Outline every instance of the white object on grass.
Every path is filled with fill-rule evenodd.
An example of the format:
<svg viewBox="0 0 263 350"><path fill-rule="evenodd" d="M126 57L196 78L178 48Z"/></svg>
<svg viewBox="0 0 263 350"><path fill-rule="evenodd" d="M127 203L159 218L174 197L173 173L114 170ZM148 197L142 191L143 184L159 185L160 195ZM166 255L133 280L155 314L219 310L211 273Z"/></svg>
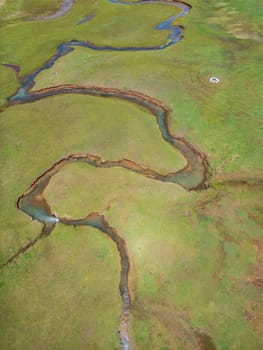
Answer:
<svg viewBox="0 0 263 350"><path fill-rule="evenodd" d="M211 83L216 84L220 82L220 80L216 77L211 77L210 80Z"/></svg>

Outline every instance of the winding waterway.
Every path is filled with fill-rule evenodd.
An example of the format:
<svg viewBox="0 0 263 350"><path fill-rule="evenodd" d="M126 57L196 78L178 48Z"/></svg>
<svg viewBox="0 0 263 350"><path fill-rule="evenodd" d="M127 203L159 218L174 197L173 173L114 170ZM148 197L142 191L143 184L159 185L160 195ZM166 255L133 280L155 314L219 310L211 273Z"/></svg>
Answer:
<svg viewBox="0 0 263 350"><path fill-rule="evenodd" d="M121 167L149 178L159 181L177 184L188 190L201 190L209 187L210 171L207 156L195 146L182 137L176 136L171 133L169 125L169 109L161 101L139 92L93 86L82 86L75 84L69 84L45 88L37 91L31 91L35 83L35 79L42 71L50 68L61 58L79 46L94 50L121 51L144 51L165 49L182 39L182 27L172 24L176 19L189 13L191 6L183 2L166 0L160 1L152 1L124 2L109 0L113 3L122 5L129 4L162 3L172 4L180 8L181 12L156 26L156 30L166 30L170 32L165 43L158 46L146 47L134 47L130 46L124 47L98 46L92 43L77 40L73 40L60 44L57 48L57 53L32 73L24 78L19 75L19 67L12 65L5 65L15 70L21 85L14 95L8 98L8 106L29 103L56 95L67 94L78 94L111 98L117 98L143 107L152 115L159 128L162 138L180 152L187 161L187 165L182 169L166 174L161 174L153 169L144 166L128 159L112 160L106 160L91 154L71 154L55 163L35 180L27 191L17 201L18 208L33 219L37 220L43 224L43 229L33 242L22 248L12 257L7 261L5 265L14 260L18 255L22 254L44 236L49 235L57 224L61 224L73 226L91 226L108 236L115 244L120 256L120 263L121 267L119 288L122 299L122 305L121 320L119 330L120 341L123 350L131 350L131 343L129 335L130 303L129 275L130 265L128 250L124 239L107 221L102 213L90 213L87 217L74 219L57 217L52 213L52 209L47 202L44 196L44 192L52 177L67 165L77 162L83 162L96 167L108 168L115 167ZM65 14L72 5L74 1L65 1L63 9L53 15L41 18L41 20L53 19Z"/></svg>

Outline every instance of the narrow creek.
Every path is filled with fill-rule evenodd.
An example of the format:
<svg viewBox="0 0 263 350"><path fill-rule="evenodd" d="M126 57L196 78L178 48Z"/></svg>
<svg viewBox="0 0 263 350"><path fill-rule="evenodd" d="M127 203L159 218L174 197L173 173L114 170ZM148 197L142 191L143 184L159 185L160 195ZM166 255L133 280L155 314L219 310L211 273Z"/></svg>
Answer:
<svg viewBox="0 0 263 350"><path fill-rule="evenodd" d="M21 85L13 96L8 98L8 107L18 104L31 103L52 96L67 94L78 94L96 96L103 98L117 98L143 107L154 117L159 129L162 138L180 152L186 160L187 164L184 168L167 174L161 174L154 170L128 159L112 160L104 160L98 156L90 154L71 154L55 163L35 180L24 194L20 196L17 202L17 207L27 215L43 224L42 232L37 236L33 242L22 248L3 265L6 265L29 249L45 235L49 235L57 224L61 224L73 226L91 226L108 236L115 244L120 256L120 266L121 266L119 287L122 300L122 308L119 334L122 350L131 350L131 343L129 335L130 303L129 275L130 265L128 250L124 239L107 221L102 213L91 213L85 218L72 219L55 216L52 211L44 196L45 190L53 176L66 166L75 162L83 162L95 167L109 168L114 167L121 167L138 174L158 181L169 182L180 185L187 190L200 190L205 189L209 186L210 172L207 156L184 138L172 134L169 127L169 110L161 101L139 92L93 86L88 87L75 84L68 84L44 88L37 91L32 91L35 84L35 79L41 72L50 68L61 58L79 46L94 50L123 51L138 51L161 50L167 48L182 39L182 26L172 25L176 19L186 15L192 7L184 2L167 0L159 1L144 0L136 2L125 2L110 0L113 4L127 4L164 3L175 5L180 8L181 12L156 26L156 30L169 30L169 34L166 43L158 46L148 47L124 47L98 46L92 43L77 40L73 40L60 44L57 48L57 53L32 73L24 78L19 75L20 67L13 65L5 65L14 70ZM39 20L55 19L65 14L72 5L74 1L64 1L63 12L48 16Z"/></svg>

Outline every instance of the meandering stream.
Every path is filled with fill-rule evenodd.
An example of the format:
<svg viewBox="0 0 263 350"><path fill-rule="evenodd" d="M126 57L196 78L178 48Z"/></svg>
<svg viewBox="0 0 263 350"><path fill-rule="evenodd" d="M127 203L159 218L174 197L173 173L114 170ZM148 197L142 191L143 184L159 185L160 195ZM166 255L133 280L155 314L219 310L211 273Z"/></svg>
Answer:
<svg viewBox="0 0 263 350"><path fill-rule="evenodd" d="M91 154L74 154L68 155L54 164L34 181L30 187L17 201L18 208L31 217L44 224L42 231L32 243L22 248L5 263L10 263L14 258L23 253L45 235L49 235L57 224L76 226L84 225L94 227L111 238L119 251L121 268L119 285L122 302L121 322L119 332L121 345L123 350L131 350L131 344L129 336L129 318L130 300L129 277L130 266L128 250L124 239L107 221L102 213L90 213L87 217L74 219L55 216L52 211L44 196L44 192L52 177L64 167L75 162L83 162L95 167L121 167L138 174L158 181L175 183L188 190L200 190L209 187L210 171L207 156L195 146L182 137L173 135L169 127L169 109L160 101L142 93L111 88L80 86L76 84L68 84L46 88L36 91L32 91L36 78L41 72L50 68L61 58L79 46L94 50L121 51L144 51L165 49L182 39L182 27L172 24L176 19L187 14L192 6L182 2L165 0L161 1L153 1L123 2L111 0L112 3L121 4L167 3L179 7L182 11L177 15L173 16L156 26L156 30L169 30L169 34L166 43L157 46L147 47L134 47L130 46L124 47L98 46L92 43L77 40L73 40L60 44L57 49L57 53L32 73L26 77L19 76L19 67L12 65L6 65L15 70L21 85L15 94L8 99L8 106L29 103L56 95L67 94L79 94L120 99L141 106L148 111L158 125L160 132L160 136L182 154L187 161L187 165L182 169L166 174L161 174L153 169L144 166L128 159L106 160ZM72 7L73 1L65 1L63 7L55 14L39 19L44 20L53 19L63 15Z"/></svg>

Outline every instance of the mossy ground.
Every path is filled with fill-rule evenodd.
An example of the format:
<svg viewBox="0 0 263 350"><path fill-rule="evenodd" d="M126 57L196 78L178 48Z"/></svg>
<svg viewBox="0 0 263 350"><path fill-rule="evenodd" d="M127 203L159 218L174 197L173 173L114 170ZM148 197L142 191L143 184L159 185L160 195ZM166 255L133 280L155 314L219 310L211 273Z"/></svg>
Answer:
<svg viewBox="0 0 263 350"><path fill-rule="evenodd" d="M96 169L84 164L69 165L54 177L45 194L56 214L81 217L95 210L104 213L108 221L125 237L132 261L131 282L133 293L131 333L135 349L195 349L197 345L191 326L204 330L211 336L218 349L262 350L263 309L261 283L263 257L261 185L237 181L239 177L262 177L262 99L262 83L259 73L262 62L262 44L260 34L260 8L256 1L241 2L236 0L230 4L193 1L191 13L181 21L185 26L185 38L178 44L164 51L144 52L95 52L81 47L64 57L37 78L35 89L66 83L103 86L137 90L159 99L172 108L171 125L173 133L183 136L208 154L213 174L211 189L201 192L187 192L175 185L156 182L121 169ZM1 67L1 150L1 262L41 231L41 224L32 221L16 209L16 200L39 175L59 159L75 152L90 152L108 159L129 158L163 172L179 169L185 164L180 154L162 140L154 119L147 111L123 101L82 96L60 96L4 110L7 97L14 93L18 85L13 72L5 67ZM3 307L1 322L1 343L4 349L62 348L71 349L118 349L117 333L121 304L118 288L119 260L115 246L97 231L89 228L73 229L58 225L54 232L1 273L0 295ZM58 44L71 39L89 40L99 45L131 46L157 45L166 41L167 32L153 31L154 25L177 12L175 7L157 4L119 6L103 1L94 2L78 1L67 15L58 20L46 22L25 22L11 9L11 1L1 8L7 19L1 27L1 62L21 65L22 74L29 74L55 53ZM77 22L89 14L97 14L92 21L76 27ZM216 179L227 177L234 172L236 181L219 183ZM210 76L217 76L221 82L213 86L209 81ZM44 11L30 8L26 18Z"/></svg>

